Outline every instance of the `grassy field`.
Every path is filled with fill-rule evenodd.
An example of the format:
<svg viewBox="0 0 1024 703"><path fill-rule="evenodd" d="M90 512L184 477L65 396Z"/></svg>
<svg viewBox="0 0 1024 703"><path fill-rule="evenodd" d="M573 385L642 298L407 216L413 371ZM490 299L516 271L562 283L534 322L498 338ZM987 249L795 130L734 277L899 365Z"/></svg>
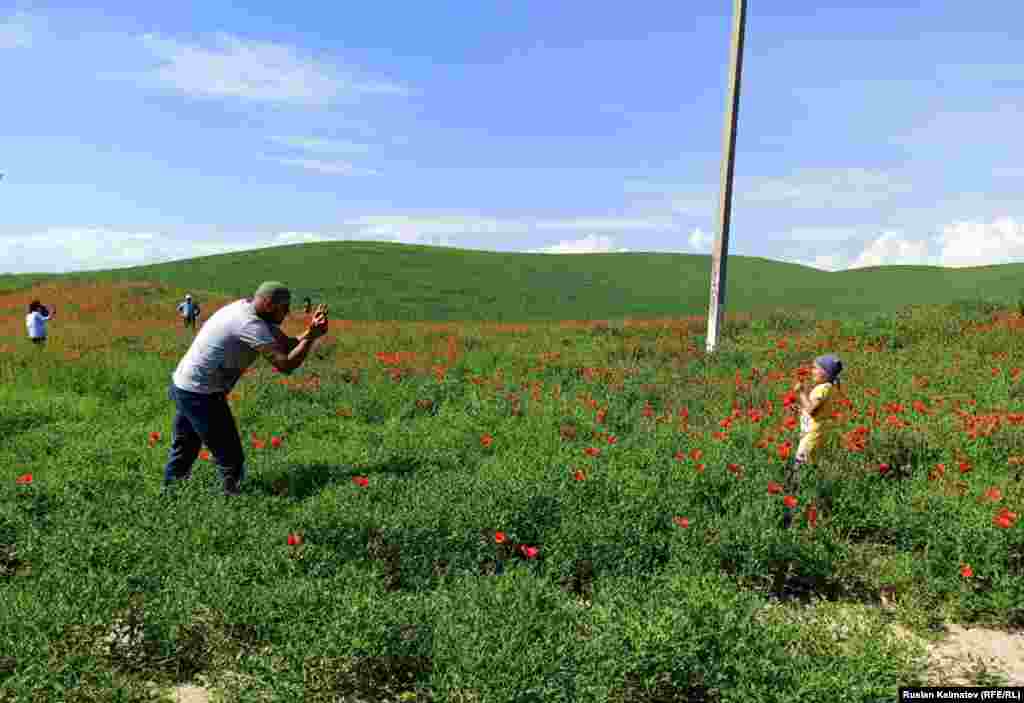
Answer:
<svg viewBox="0 0 1024 703"><path fill-rule="evenodd" d="M1016 517L1022 506L1021 316L978 298L1013 298L1012 265L967 271L881 270L828 274L758 259L730 262L730 281L758 280L758 290L732 289L721 347L713 358L703 353L707 260L681 256L529 257L371 245L329 266L330 244L245 253L104 275L0 278L0 671L0 701L144 701L151 687L199 680L224 701L893 701L898 686L930 682L921 647L891 635L895 622L927 638L943 623L1024 624L1024 541ZM258 362L229 397L247 453L248 480L237 500L215 495L214 466L201 458L193 481L171 498L158 494L174 411L165 388L191 337L173 311L186 288L199 298L205 316L271 277L332 306L331 331L300 370L286 378ZM838 353L846 366L833 450L800 484L794 528L781 529L783 465L799 438L790 387L824 351ZM58 307L46 349L24 340L25 305L35 296ZM860 311L785 312L800 286ZM699 284L691 310L671 312L670 299ZM305 326L298 308L283 328L294 336ZM895 290L935 298L905 307Z"/></svg>
<svg viewBox="0 0 1024 703"><path fill-rule="evenodd" d="M58 276L0 275L0 291L55 279L66 283L152 281L177 290L239 297L250 293L261 280L280 280L293 287L296 296L330 301L333 319L419 321L536 322L595 318L707 316L711 258L699 255L648 253L577 255L514 254L379 242L324 242L209 256L179 262ZM732 313L762 317L779 309L812 311L815 315L862 319L897 311L909 305L942 305L961 300L976 300L982 292L987 300L1014 302L1024 296L1024 263L960 269L899 266L829 273L800 265L733 255L728 260L727 309Z"/></svg>

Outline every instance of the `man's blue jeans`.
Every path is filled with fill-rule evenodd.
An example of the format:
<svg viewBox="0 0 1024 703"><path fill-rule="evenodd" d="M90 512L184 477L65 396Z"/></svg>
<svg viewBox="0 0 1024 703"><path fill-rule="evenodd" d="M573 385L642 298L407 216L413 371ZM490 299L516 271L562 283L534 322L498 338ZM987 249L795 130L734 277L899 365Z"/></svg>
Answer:
<svg viewBox="0 0 1024 703"><path fill-rule="evenodd" d="M208 448L216 463L218 477L226 489L231 485L235 490L246 475L242 445L236 425L224 393L202 394L181 390L172 381L168 388L168 398L175 402L176 408L173 424L173 437L164 476L164 488L168 487L176 481L190 478L192 474L191 467L196 460L202 444Z"/></svg>

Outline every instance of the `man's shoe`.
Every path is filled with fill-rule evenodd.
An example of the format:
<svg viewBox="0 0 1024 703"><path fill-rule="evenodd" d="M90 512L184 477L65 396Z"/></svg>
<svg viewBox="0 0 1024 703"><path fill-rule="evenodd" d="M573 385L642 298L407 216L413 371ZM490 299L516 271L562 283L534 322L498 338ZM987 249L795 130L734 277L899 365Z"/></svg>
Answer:
<svg viewBox="0 0 1024 703"><path fill-rule="evenodd" d="M223 494L227 497L236 497L241 495L241 492L238 479L225 479L223 486Z"/></svg>

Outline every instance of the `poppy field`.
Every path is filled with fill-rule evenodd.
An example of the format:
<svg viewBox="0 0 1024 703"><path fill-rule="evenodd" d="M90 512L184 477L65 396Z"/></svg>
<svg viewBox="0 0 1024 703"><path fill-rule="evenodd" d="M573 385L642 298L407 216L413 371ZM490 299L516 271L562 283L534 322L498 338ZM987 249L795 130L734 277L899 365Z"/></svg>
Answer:
<svg viewBox="0 0 1024 703"><path fill-rule="evenodd" d="M865 701L894 699L898 687L943 682L918 645L894 636L893 624L934 639L946 622L1012 629L1024 626L1024 488L1023 318L1017 308L976 305L913 306L872 321L818 318L803 312L727 316L718 353L705 355L703 317L535 322L379 322L336 320L299 370L284 376L257 360L228 397L246 452L247 478L237 499L220 496L210 453L202 451L191 480L169 497L159 493L174 411L165 389L192 336L173 312L184 290L146 281L90 283L51 281L0 296L0 701L143 701L174 683L200 682L223 701ZM809 378L815 355L837 353L844 365L832 440L819 464L802 472L798 489L786 485L783 471L799 440L799 405L790 387ZM24 307L33 298L56 302L61 312L43 349L24 340ZM235 298L195 290L206 316ZM294 337L306 326L298 305L282 327ZM781 526L785 506L797 515L788 530Z"/></svg>

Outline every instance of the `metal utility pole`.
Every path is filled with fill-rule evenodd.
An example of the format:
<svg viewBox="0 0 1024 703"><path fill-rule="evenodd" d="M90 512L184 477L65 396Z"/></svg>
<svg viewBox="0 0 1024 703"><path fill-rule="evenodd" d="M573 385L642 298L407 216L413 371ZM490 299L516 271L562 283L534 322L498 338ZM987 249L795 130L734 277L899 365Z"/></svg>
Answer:
<svg viewBox="0 0 1024 703"><path fill-rule="evenodd" d="M726 284L726 270L731 209L734 162L734 150L737 126L746 8L746 0L734 0L734 8L730 58L730 80L723 135L723 150L721 170L720 197L718 220L719 225L712 254L709 313L706 342L706 350L709 354L715 351L725 298Z"/></svg>

